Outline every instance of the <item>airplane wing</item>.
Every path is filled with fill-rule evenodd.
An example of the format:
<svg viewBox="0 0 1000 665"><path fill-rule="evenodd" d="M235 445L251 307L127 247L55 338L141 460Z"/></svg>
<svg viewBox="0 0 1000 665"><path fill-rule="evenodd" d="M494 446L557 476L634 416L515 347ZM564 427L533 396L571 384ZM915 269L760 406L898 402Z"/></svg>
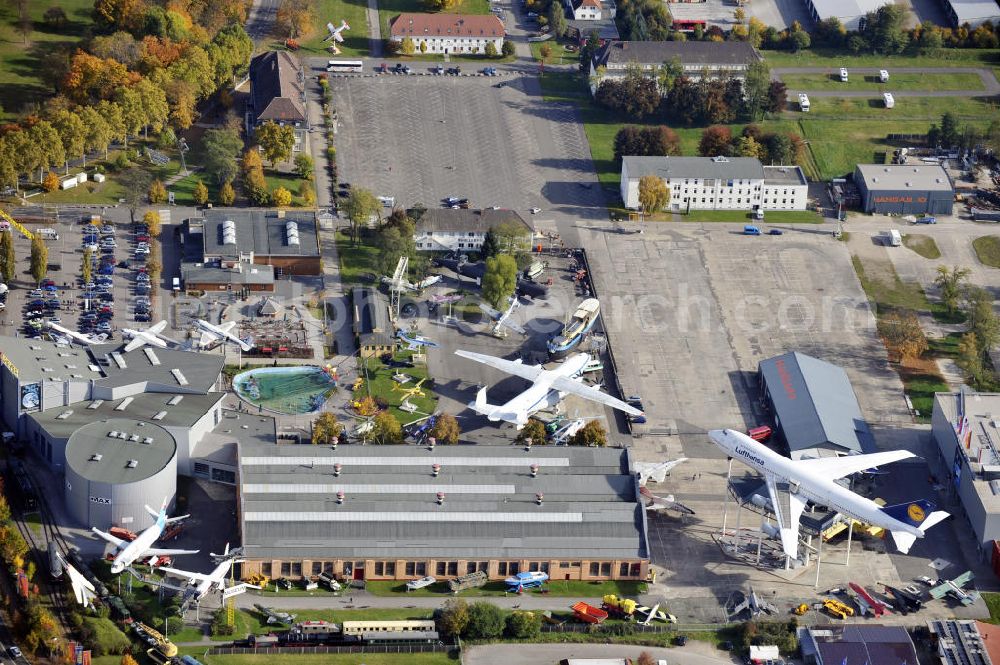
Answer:
<svg viewBox="0 0 1000 665"><path fill-rule="evenodd" d="M642 411L614 397L603 392L596 386L589 386L570 378L562 376L554 379L551 385L552 388L561 392L569 393L603 404L632 415L642 415Z"/></svg>
<svg viewBox="0 0 1000 665"><path fill-rule="evenodd" d="M204 574L177 569L169 567L161 567L157 569L166 573L172 574L178 577L189 579L192 583L210 580L212 576Z"/></svg>
<svg viewBox="0 0 1000 665"><path fill-rule="evenodd" d="M481 311L488 316L494 320L499 319L502 313L495 309L490 307L484 303L480 303L478 306Z"/></svg>
<svg viewBox="0 0 1000 665"><path fill-rule="evenodd" d="M200 550L163 549L157 548L148 548L143 552L143 556L167 556L198 553Z"/></svg>
<svg viewBox="0 0 1000 665"><path fill-rule="evenodd" d="M113 544L120 549L125 547L128 543L122 539L120 539L110 534L93 527L92 531L105 540Z"/></svg>
<svg viewBox="0 0 1000 665"><path fill-rule="evenodd" d="M869 469L916 456L907 450L893 450L884 452L836 457L800 460L795 463L829 478L840 478Z"/></svg>
<svg viewBox="0 0 1000 665"><path fill-rule="evenodd" d="M146 332L153 334L158 334L164 330L167 324L166 320L161 320L161 321L147 328Z"/></svg>
<svg viewBox="0 0 1000 665"><path fill-rule="evenodd" d="M229 322L220 323L217 327L220 331L224 333L228 333L235 327L236 323L235 321L227 321Z"/></svg>
<svg viewBox="0 0 1000 665"><path fill-rule="evenodd" d="M200 338L199 343L200 346L205 347L214 342L219 340L219 337L212 333L208 331L203 331Z"/></svg>
<svg viewBox="0 0 1000 665"><path fill-rule="evenodd" d="M65 569L68 572L77 603L85 607L90 606L93 599L97 597L94 586L78 571L73 567L64 562Z"/></svg>
<svg viewBox="0 0 1000 665"><path fill-rule="evenodd" d="M467 358L494 368L530 381L535 381L544 370L539 366L524 365L523 363L462 350L456 350L455 354L461 357Z"/></svg>
<svg viewBox="0 0 1000 665"><path fill-rule="evenodd" d="M686 461L689 458L679 458L676 460L670 460L662 463L636 462L633 465L634 471L639 474L641 483L645 483L649 480L659 483L665 481L666 474L670 472L676 466Z"/></svg>
<svg viewBox="0 0 1000 665"><path fill-rule="evenodd" d="M147 344L148 340L144 336L137 334L128 342L124 348L124 352L129 352L139 348Z"/></svg>
<svg viewBox="0 0 1000 665"><path fill-rule="evenodd" d="M779 526L781 540L784 552L788 557L797 558L799 521L806 504L804 500L796 494L791 493L787 482L781 481L771 474L766 474L765 478L773 510Z"/></svg>

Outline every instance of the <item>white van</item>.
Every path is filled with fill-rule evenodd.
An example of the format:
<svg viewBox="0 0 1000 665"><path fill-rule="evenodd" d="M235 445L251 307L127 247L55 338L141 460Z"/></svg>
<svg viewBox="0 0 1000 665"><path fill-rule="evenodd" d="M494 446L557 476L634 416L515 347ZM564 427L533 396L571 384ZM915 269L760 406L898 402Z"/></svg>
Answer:
<svg viewBox="0 0 1000 665"><path fill-rule="evenodd" d="M894 98L892 94L888 92L883 93L884 104L886 109L890 109L894 108Z"/></svg>
<svg viewBox="0 0 1000 665"><path fill-rule="evenodd" d="M390 196L378 196L378 201L385 207L391 208L395 206L395 198Z"/></svg>
<svg viewBox="0 0 1000 665"><path fill-rule="evenodd" d="M59 236L56 230L51 228L41 228L36 231L37 234L43 238L49 240L58 240Z"/></svg>
<svg viewBox="0 0 1000 665"><path fill-rule="evenodd" d="M839 72L841 82L848 82L849 78L847 69L842 67Z"/></svg>
<svg viewBox="0 0 1000 665"><path fill-rule="evenodd" d="M902 246L902 238L900 232L897 230L893 229L884 231L881 233L883 244L894 247Z"/></svg>
<svg viewBox="0 0 1000 665"><path fill-rule="evenodd" d="M178 277L173 277L172 280L172 289L175 293L180 291L180 278Z"/></svg>
<svg viewBox="0 0 1000 665"><path fill-rule="evenodd" d="M879 72L879 79L881 83L887 83L889 80L889 74L887 70L881 69Z"/></svg>
<svg viewBox="0 0 1000 665"><path fill-rule="evenodd" d="M809 112L810 108L810 102L808 96L804 93L799 93L798 98L801 112Z"/></svg>

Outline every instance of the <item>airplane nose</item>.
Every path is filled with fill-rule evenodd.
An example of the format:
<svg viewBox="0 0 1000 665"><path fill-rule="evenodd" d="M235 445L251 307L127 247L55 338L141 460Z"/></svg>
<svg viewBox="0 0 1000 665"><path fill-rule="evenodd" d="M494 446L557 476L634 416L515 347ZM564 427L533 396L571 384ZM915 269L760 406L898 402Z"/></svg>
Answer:
<svg viewBox="0 0 1000 665"><path fill-rule="evenodd" d="M724 439L726 434L726 430L722 429L718 429L714 430L710 430L707 434L712 441L717 443Z"/></svg>

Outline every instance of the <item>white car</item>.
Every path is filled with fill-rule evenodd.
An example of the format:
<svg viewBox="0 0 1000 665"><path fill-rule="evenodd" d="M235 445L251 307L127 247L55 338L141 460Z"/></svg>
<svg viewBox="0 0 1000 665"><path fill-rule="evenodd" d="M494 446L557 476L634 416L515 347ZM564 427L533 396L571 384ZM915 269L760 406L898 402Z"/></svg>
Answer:
<svg viewBox="0 0 1000 665"><path fill-rule="evenodd" d="M530 209L531 214L537 214L541 212L541 209L537 207L534 207Z"/></svg>

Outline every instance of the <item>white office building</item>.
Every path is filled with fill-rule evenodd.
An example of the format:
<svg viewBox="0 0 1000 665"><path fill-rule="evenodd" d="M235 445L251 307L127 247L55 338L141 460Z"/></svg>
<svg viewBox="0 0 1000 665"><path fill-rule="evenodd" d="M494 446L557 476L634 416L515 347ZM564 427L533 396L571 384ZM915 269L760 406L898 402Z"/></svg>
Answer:
<svg viewBox="0 0 1000 665"><path fill-rule="evenodd" d="M654 175L665 181L670 191L669 211L684 212L697 209L736 210L805 210L808 202L808 188L806 178L798 166L763 166L758 159L741 157L662 157L628 156L623 159L621 175L621 196L626 208L639 209L639 180L645 176Z"/></svg>
<svg viewBox="0 0 1000 665"><path fill-rule="evenodd" d="M512 225L524 229L524 248L528 249L533 233L532 226L515 211L503 209L494 210L448 209L427 209L421 216L415 227L414 238L416 249L422 251L450 251L467 252L478 251L482 245L489 230L500 225Z"/></svg>
<svg viewBox="0 0 1000 665"><path fill-rule="evenodd" d="M501 52L505 34L504 23L496 16L491 14L481 15L410 13L403 13L392 19L390 26L390 39L395 42L401 42L407 38L412 40L417 53L458 54L484 54L488 44L492 43L498 53Z"/></svg>

